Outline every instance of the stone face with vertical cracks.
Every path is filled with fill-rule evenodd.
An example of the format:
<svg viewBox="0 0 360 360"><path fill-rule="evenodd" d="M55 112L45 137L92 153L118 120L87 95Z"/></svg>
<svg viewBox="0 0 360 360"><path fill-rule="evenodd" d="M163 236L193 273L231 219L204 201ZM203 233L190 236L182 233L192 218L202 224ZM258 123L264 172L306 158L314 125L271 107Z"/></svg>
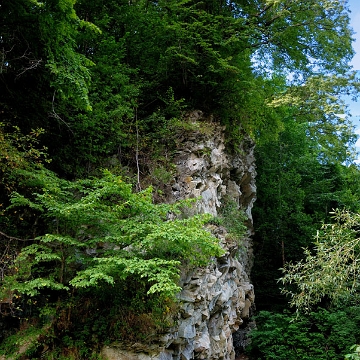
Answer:
<svg viewBox="0 0 360 360"><path fill-rule="evenodd" d="M166 193L169 202L189 198L198 198L194 212L201 213L209 213L216 216L225 197L231 198L247 215L248 232L240 242L230 241L224 228L212 225L210 229L220 240L225 252L221 258L215 259L205 268L199 268L182 274L180 284L183 289L179 295L180 305L177 326L159 339L157 344L140 351L124 350L108 347L103 349L103 356L108 359L115 360L129 359L134 360L186 360L195 359L218 360L235 360L235 352L233 341L233 335L249 317L254 301L254 291L249 279L249 275L252 264L252 249L250 237L253 231L251 209L255 200L255 168L252 141L244 139L242 146L236 154L228 154L225 148L224 129L209 123L210 133L193 132L186 136L178 148L175 160L177 171L172 183L168 185ZM189 113L189 121L204 121L201 111Z"/></svg>

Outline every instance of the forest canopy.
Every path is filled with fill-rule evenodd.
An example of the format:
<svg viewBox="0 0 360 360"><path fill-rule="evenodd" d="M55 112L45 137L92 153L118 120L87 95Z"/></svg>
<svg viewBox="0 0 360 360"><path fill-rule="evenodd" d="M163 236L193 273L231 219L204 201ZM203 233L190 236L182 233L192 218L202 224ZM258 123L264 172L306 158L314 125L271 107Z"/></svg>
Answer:
<svg viewBox="0 0 360 360"><path fill-rule="evenodd" d="M271 138L281 131L284 107L290 106L294 109L292 116L312 124L315 134L337 132L340 125L349 125L342 119L333 115L345 112L339 93L357 93L357 82L348 64L353 54L348 9L345 1L180 1L91 1L55 0L47 1L17 0L1 4L1 55L2 119L5 133L13 132L13 126L19 126L25 135L37 127L45 129L44 141L57 169L71 175L84 174L102 158L115 153L120 145L126 148L133 146L134 117L137 113L139 130L143 136L165 137L158 128L168 129L169 120L185 109L200 109L217 115L221 123L228 125L229 137L236 141L244 131L264 139ZM71 155L74 149L78 155L76 160Z"/></svg>

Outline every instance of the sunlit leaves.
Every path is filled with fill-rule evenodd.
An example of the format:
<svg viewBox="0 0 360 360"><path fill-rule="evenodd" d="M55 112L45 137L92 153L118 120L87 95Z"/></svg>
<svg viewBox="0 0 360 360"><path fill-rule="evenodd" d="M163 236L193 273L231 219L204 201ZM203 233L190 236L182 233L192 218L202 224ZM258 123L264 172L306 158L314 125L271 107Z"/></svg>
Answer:
<svg viewBox="0 0 360 360"><path fill-rule="evenodd" d="M349 116L349 111L341 97L344 95L351 95L355 97L359 90L360 83L356 78L356 73L350 73L345 76L337 75L324 76L320 75L310 77L301 85L295 84L285 87L283 91L276 92L273 98L268 100L268 106L279 110L282 108L288 109L287 117L292 117L296 122L304 124L306 128L307 135L311 141L316 142L321 154L320 156L323 162L325 161L351 162L355 156L355 152L354 145L357 138L354 132L354 128Z"/></svg>
<svg viewBox="0 0 360 360"><path fill-rule="evenodd" d="M132 192L131 185L107 171L103 172L103 177L72 182L58 179L53 173L39 170L31 173L23 171L21 175L28 184L33 184L37 190L30 199L17 193L13 194L11 208L28 207L40 213L48 228L48 233L38 237L34 244L24 247L17 258L19 271L11 278L11 289L33 296L43 287L66 290L70 286L82 288L86 287L99 286L103 283L114 284L125 280L130 275L136 275L146 280L149 284L148 294L159 293L171 296L180 289L177 284L181 264L195 265L205 265L215 256L219 256L224 253L217 240L205 227L211 216L199 215L183 219L168 220L167 214L180 215L181 207L189 206L189 201L171 205L165 204L153 205L151 188L138 193Z"/></svg>
<svg viewBox="0 0 360 360"><path fill-rule="evenodd" d="M353 54L351 46L351 31L349 27L349 18L348 11L343 1L332 0L320 2L316 0L306 1L291 1L277 0L275 1L260 1L257 10L253 9L252 15L249 19L249 23L254 29L253 46L257 48L262 57L257 57L260 63L270 61L275 69L292 71L299 74L305 74L313 71L327 73L344 73Z"/></svg>
<svg viewBox="0 0 360 360"><path fill-rule="evenodd" d="M345 211L335 210L334 215L335 224L325 224L315 238L314 249L313 251L306 249L304 254L305 256L304 260L294 264L287 264L284 269L284 275L280 280L286 287L283 288L283 293L289 295L291 305L296 306L298 311L308 311L313 305L317 304L326 297L333 301L346 300L356 300L359 287L360 267L360 239L358 235L360 220L360 215L356 213L352 213Z"/></svg>
<svg viewBox="0 0 360 360"><path fill-rule="evenodd" d="M114 257L98 258L96 259L99 264L78 273L69 283L78 288L95 286L100 285L102 281L112 284L124 280L130 275L135 275L147 281L151 284L147 294L159 293L166 296L171 296L180 291L181 289L177 284L179 277L179 266L182 262L175 260L168 260L156 258L148 259L144 259L136 257L129 258L125 258L113 256Z"/></svg>

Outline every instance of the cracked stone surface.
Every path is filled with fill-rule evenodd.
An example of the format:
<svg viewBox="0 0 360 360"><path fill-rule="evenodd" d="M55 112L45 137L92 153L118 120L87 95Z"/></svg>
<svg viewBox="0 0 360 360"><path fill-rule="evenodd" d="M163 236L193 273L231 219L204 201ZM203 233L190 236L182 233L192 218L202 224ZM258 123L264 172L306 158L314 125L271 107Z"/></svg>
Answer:
<svg viewBox="0 0 360 360"><path fill-rule="evenodd" d="M186 360L195 359L218 360L235 360L235 353L233 335L249 317L254 303L254 290L249 278L253 259L251 237L253 232L251 210L256 197L254 146L250 140L244 139L242 146L235 154L226 153L224 129L210 124L212 131L208 133L194 132L185 136L179 145L175 159L177 171L173 181L167 186L166 195L169 202L190 198L199 198L193 213L209 213L216 216L221 205L226 197L230 197L247 215L247 234L239 241L229 241L226 229L213 225L211 230L220 240L225 252L221 258L215 259L205 268L199 268L182 274L180 284L184 290L178 295L181 303L176 327L167 334L162 334L157 343L150 348L136 351L120 349L113 346L103 348L102 355L109 360ZM188 121L208 121L199 110L188 115Z"/></svg>

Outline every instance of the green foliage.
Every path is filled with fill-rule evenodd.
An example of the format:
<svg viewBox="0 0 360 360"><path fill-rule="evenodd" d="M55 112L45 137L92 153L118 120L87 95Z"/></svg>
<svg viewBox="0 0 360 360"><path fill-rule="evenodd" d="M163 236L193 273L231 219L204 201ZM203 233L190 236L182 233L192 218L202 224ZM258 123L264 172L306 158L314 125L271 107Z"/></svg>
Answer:
<svg viewBox="0 0 360 360"><path fill-rule="evenodd" d="M297 360L300 359L344 359L345 354L348 354L353 344L359 341L360 335L359 327L360 317L360 309L357 307L346 307L342 309L326 310L321 308L307 315L300 315L297 317L287 313L273 313L266 311L261 311L256 317L256 329L251 332L251 343L248 352L257 359Z"/></svg>
<svg viewBox="0 0 360 360"><path fill-rule="evenodd" d="M304 247L311 247L313 237L323 222L330 222L329 211L334 208L350 208L354 211L358 210L359 202L358 169L356 165L346 166L342 163L346 158L350 161L352 156L341 155L347 153L349 149L348 139L339 140L342 134L338 133L339 143L332 142L332 134L328 139L327 132L323 134L322 143L328 143L332 150L333 157L320 144L318 137L315 137L308 123L300 123L291 115L298 110L294 107L284 109L284 130L271 142L261 140L255 150L257 162L257 200L254 206L253 213L256 232L254 237L255 263L252 278L258 289L257 294L257 304L259 308L271 306L275 303L286 304L285 299L281 296L277 280L281 275L280 269L288 261L293 262L301 259ZM280 301L268 300L275 297Z"/></svg>
<svg viewBox="0 0 360 360"><path fill-rule="evenodd" d="M73 139L62 144L60 156L77 168L77 175L89 173L100 157L121 152L122 161L133 163L124 153L134 153L135 147L140 148L140 158L145 158L149 150L148 143L161 143L173 134L165 130L174 117L180 118L179 107L173 105L181 103L181 107L191 109L197 108L214 114L226 128L229 143L235 149L246 133L263 140L272 140L283 127L283 110L278 106L287 102L299 104L306 110L300 114L307 114L307 122L314 122L314 129L333 133L336 141L337 119L327 103L335 88L337 93L349 91L355 82L353 75L338 77L331 75L336 67L341 75L347 68L346 62L352 54L347 9L337 1L296 3L286 4L282 2L261 2L221 4L210 0L185 2L172 1L160 2L143 1L129 2L108 1L105 5L94 1L78 1L76 9L80 17L88 19L103 32L95 36L90 32L84 32L78 36L81 52L96 64L91 70L93 81L90 96L94 112L74 115L65 113L73 132ZM266 68L284 74L286 68L293 73L294 85L288 90L284 89L284 76L281 81L283 88L279 91L281 77L270 79L259 71L253 71L252 59L258 56L267 61ZM332 110L341 103L336 96L332 96ZM79 156L74 160L71 155L75 145ZM328 27L332 21L336 21L337 27ZM316 67L316 75L306 80L313 72ZM133 135L139 131L140 140ZM169 90L172 100L169 104Z"/></svg>
<svg viewBox="0 0 360 360"><path fill-rule="evenodd" d="M133 193L129 184L108 172L100 179L89 179L70 182L59 179L51 173L44 170L30 173L22 172L23 180L29 185L36 186L38 192L31 199L17 193L13 193L12 204L7 210L24 207L40 212L49 232L37 238L35 243L23 248L17 258L17 273L4 281L4 292L10 285L12 291L31 296L37 295L43 288L55 290L67 290L71 287L80 288L97 286L103 282L113 284L118 281L124 281L129 275L136 275L147 280L150 285L148 294L157 293L170 296L180 290L177 284L180 263L188 262L192 265L203 265L210 261L210 257L222 255L222 251L217 241L204 227L210 216L205 215L171 221L167 221L167 215L171 212L179 215L181 207L187 204L183 202L175 205L154 205L150 188L139 193ZM47 262L53 266L44 266Z"/></svg>
<svg viewBox="0 0 360 360"><path fill-rule="evenodd" d="M357 137L354 133L354 126L349 117L349 112L344 102L341 98L341 94L351 95L355 97L359 90L359 83L356 77L356 72L352 72L345 75L340 74L332 75L316 75L308 78L300 84L293 84L274 94L268 104L271 107L279 110L283 108L283 113L285 117L290 117L297 122L306 126L307 136L316 144L318 161L326 162L345 162L350 163L355 157L354 145Z"/></svg>
<svg viewBox="0 0 360 360"><path fill-rule="evenodd" d="M360 359L360 346L358 345L354 345L349 349L353 351L352 353L345 355L345 359L349 359L356 360Z"/></svg>
<svg viewBox="0 0 360 360"><path fill-rule="evenodd" d="M219 212L219 217L213 220L226 228L229 233L229 236L233 239L237 240L238 242L243 238L246 233L247 229L245 222L248 219L244 211L240 209L237 203L233 200L229 198L223 199L223 204Z"/></svg>
<svg viewBox="0 0 360 360"><path fill-rule="evenodd" d="M46 333L46 329L41 329L36 326L30 326L23 329L15 334L8 337L1 345L0 351L0 355L6 356L10 357L15 360L19 360L24 358L24 354L28 358L32 359L35 354L36 354L36 350L39 345L39 338Z"/></svg>
<svg viewBox="0 0 360 360"><path fill-rule="evenodd" d="M103 283L95 287L76 289L54 300L51 292L42 290L42 295L23 299L27 304L24 309L29 317L21 316L21 329L13 335L7 337L0 346L0 351L8 355L18 353L21 348L31 349L33 358L45 357L44 348L46 349L46 359L97 359L96 355L100 350L102 344L109 344L115 341L150 343L157 333L163 333L170 327L174 325L173 314L177 310L177 305L171 298L165 297L158 293L154 294L147 294L149 287L148 281L136 275L129 275L128 281L119 281L113 285ZM33 307L31 316L28 312L29 307Z"/></svg>
<svg viewBox="0 0 360 360"><path fill-rule="evenodd" d="M297 311L309 311L310 308L325 298L334 302L345 301L357 301L357 294L359 287L358 281L359 275L359 241L358 234L360 215L357 213L351 213L347 211L336 210L333 214L335 224L325 224L316 236L313 251L306 249L304 253L304 260L298 262L294 264L289 263L285 266L281 280L282 283L289 286L283 288L283 293L290 296L290 304L296 307Z"/></svg>
<svg viewBox="0 0 360 360"><path fill-rule="evenodd" d="M30 318L42 318L37 328L41 330L46 323L60 343L58 349L71 348L73 359L90 358L92 351L106 341L150 341L155 334L173 325L172 313L176 307L174 295L180 291L178 280L181 267L206 266L214 256L220 256L224 253L217 240L205 227L212 216L204 215L182 218L181 214L185 207L192 206L193 201L185 201L170 205L152 203L152 188L136 193L132 191L132 185L105 170L101 178L91 178L72 182L60 179L53 173L43 168L34 171L18 170L17 176L22 188L33 190L31 194L27 191L22 194L14 192L6 212L20 211L34 213L42 224L43 234L31 240L21 248L1 283L0 299L10 299L15 311L24 310L24 316L19 315L26 325L25 315L31 307L37 305ZM48 335L38 342L53 347L52 336ZM3 346L16 345L11 337ZM34 354L41 350L39 346L34 347ZM64 356L60 350L56 356ZM87 306L78 307L79 302ZM82 319L78 326L78 318Z"/></svg>
<svg viewBox="0 0 360 360"><path fill-rule="evenodd" d="M333 0L327 0L320 2L315 0L305 1L298 1L289 3L284 1L273 0L256 2L256 6L252 1L246 6L244 6L245 10L252 10L249 22L252 27L253 45L259 48L258 53L261 64L271 60L274 66L280 69L282 67L294 71L296 77L302 71L327 71L331 73L342 73L346 69L353 54L351 47L351 31L349 27L349 18L347 4L341 1ZM331 28L330 23L339 23L339 28ZM268 45L271 50L267 50L263 44ZM336 53L332 50L334 46L337 47ZM253 7L257 7L256 12Z"/></svg>
<svg viewBox="0 0 360 360"><path fill-rule="evenodd" d="M70 303L64 307L63 325L67 330L67 339L75 343L83 343L83 347L94 348L102 343L108 344L115 341L151 343L156 334L164 332L174 325L173 314L177 308L176 302L167 297L163 297L158 294L147 294L148 285L146 280L135 275L130 277L128 282L111 286L107 285L89 289L80 289ZM81 308L75 307L78 302L85 305ZM65 319L70 312L71 321Z"/></svg>
<svg viewBox="0 0 360 360"><path fill-rule="evenodd" d="M6 119L14 125L21 125L25 133L36 127L46 129L44 144L48 146L53 168L71 177L82 177L90 174L110 156L115 155L126 166L134 167L134 148L140 149L140 168L146 169L146 154L163 148L163 144L172 134L169 124L174 118L182 122L181 110L197 108L216 115L215 119L225 125L230 145L235 149L246 133L264 140L272 140L283 128L283 111L279 105L296 104L304 110L295 116L304 118L305 113L315 133L332 133L332 140L337 141L338 130L334 109L340 108L339 93L354 90L354 75L343 75L348 69L347 62L352 54L348 10L342 2L333 0L320 3L314 0L303 2L270 1L221 3L212 0L179 2L175 1L109 1L102 3L95 1L43 1L17 0L3 5L0 24L4 35L1 68L2 86L5 94L0 103ZM293 85L286 90L284 79L288 72L292 73ZM264 74L259 68L282 74L276 79ZM344 122L342 130L344 136L349 136Z"/></svg>
<svg viewBox="0 0 360 360"><path fill-rule="evenodd" d="M344 91L356 96L359 87L354 74L349 74L348 62L353 53L346 2L334 0L284 1L187 1L167 0L153 1L13 0L1 4L0 23L1 42L0 57L0 113L2 117L0 136L0 192L1 226L6 259L3 296L14 295L15 306L38 302L40 308L53 308L58 316L48 315L57 338L70 352L54 354L54 358L91 358L93 345L106 340L106 334L123 339L126 330L134 341L141 340L145 324L156 332L161 326L167 297L179 290L177 282L180 265L204 265L213 257L222 254L217 241L203 226L210 220L207 216L181 217L182 205L153 205L151 189L134 194L130 185L108 172L97 178L85 178L110 162L116 171L131 176L137 172L143 186L153 181L158 189L172 177L172 157L177 144L194 131L207 134L220 125L226 126L228 148L237 151L239 142L249 135L258 141L259 200L255 216L258 248L263 255L256 268L265 269L264 260L275 270L287 260L299 260L299 248L308 245L311 233L332 207L347 206L359 211L359 192L358 169L354 166L345 169L342 163L350 161L354 137L347 118L337 116L348 112L339 98ZM244 233L243 220L235 205L228 202L219 218L237 239ZM184 111L198 109L212 117L212 126L187 120ZM95 295L100 299L82 313L74 310L74 302L88 302ZM46 166L61 173L60 177L40 167L40 163L53 158ZM108 305L101 294L112 297L112 288L120 295ZM258 278L276 278L277 271L267 271ZM70 322L82 317L85 331ZM114 322L106 326L107 313L114 317ZM166 214L176 214L176 220L170 221ZM70 183L62 177L82 179ZM13 236L30 239L26 243Z"/></svg>
<svg viewBox="0 0 360 360"><path fill-rule="evenodd" d="M77 53L75 39L81 27L86 27L94 31L99 31L95 26L79 19L75 12L73 0L52 0L41 2L26 0L17 0L10 3L3 4L2 11L1 32L4 40L1 61L1 73L5 82L8 86L5 92L7 96L10 88L14 86L12 79L22 78L20 82L26 83L26 78L40 75L41 82L48 82L53 88L52 92L57 92L64 98L70 98L80 106L86 108L91 108L88 98L89 68L92 63L81 54ZM11 109L7 108L6 115L11 114Z"/></svg>
<svg viewBox="0 0 360 360"><path fill-rule="evenodd" d="M56 152L55 148L61 149L62 137L67 138L72 132L62 110L67 107L73 111L81 109L88 110L92 108L88 96L89 89L91 61L78 51L77 37L80 32L91 32L94 36L98 31L95 26L85 21L81 21L75 12L73 0L50 0L46 1L16 0L2 4L0 18L0 32L2 36L2 42L0 66L0 89L1 95L0 106L1 120L4 125L3 130L5 137L14 135L18 137L21 131L23 138L35 130L40 128L44 132L39 149L45 147L48 154L52 154Z"/></svg>

